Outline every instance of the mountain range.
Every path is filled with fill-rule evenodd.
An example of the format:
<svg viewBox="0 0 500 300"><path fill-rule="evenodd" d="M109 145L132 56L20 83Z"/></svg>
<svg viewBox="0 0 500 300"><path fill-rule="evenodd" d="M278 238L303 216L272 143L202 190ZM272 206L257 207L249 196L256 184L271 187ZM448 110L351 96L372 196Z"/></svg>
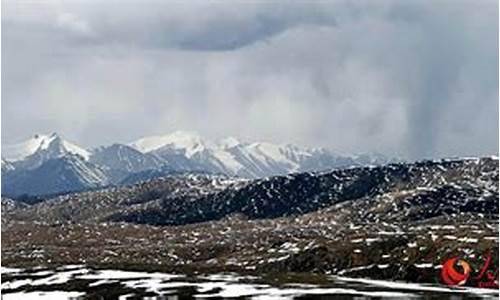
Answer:
<svg viewBox="0 0 500 300"><path fill-rule="evenodd" d="M278 145L264 142L246 143L231 137L215 142L201 137L193 132L178 131L167 135L146 137L128 144L116 144L87 149L64 139L56 133L46 135L38 134L21 143L2 146L2 196L17 197L24 195L41 196L130 184L178 173L197 173L214 174L251 179L311 171L321 171L345 167L384 164L392 160L378 154L348 155L341 155L327 149L319 148L306 149L291 145Z"/></svg>

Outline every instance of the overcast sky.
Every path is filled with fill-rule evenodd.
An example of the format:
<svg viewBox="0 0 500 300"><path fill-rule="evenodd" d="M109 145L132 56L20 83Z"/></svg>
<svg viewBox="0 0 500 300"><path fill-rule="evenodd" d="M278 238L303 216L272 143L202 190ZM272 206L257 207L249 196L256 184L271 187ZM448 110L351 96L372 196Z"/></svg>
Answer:
<svg viewBox="0 0 500 300"><path fill-rule="evenodd" d="M156 1L17 1L2 1L2 144L20 141L34 134L56 131L68 139L86 146L131 141L144 136L168 133L179 129L196 131L209 138L232 136L245 140L328 147L341 152L377 152L409 158L493 154L498 152L498 4L495 0L453 1L282 1L278 2Z"/></svg>

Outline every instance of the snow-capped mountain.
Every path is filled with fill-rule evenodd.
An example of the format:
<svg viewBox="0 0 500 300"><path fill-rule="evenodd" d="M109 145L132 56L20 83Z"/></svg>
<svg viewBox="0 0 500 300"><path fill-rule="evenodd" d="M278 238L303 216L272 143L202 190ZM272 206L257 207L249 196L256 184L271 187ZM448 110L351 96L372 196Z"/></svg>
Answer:
<svg viewBox="0 0 500 300"><path fill-rule="evenodd" d="M2 146L2 194L11 196L30 195L42 195L77 191L107 186L110 182L110 176L105 172L105 168L89 162L92 152L64 139L57 134L53 133L48 135L38 134L24 142L12 145Z"/></svg>
<svg viewBox="0 0 500 300"><path fill-rule="evenodd" d="M91 153L83 148L65 140L55 133L49 135L38 135L22 144L31 146L34 145L33 141L39 141L40 144L33 153L26 156L21 160L17 160L13 162L16 169L34 169L40 167L45 162L52 159L57 159L65 157L69 155L74 155L87 162ZM27 151L33 149L27 146L22 153L30 153Z"/></svg>
<svg viewBox="0 0 500 300"><path fill-rule="evenodd" d="M95 164L99 165L104 168L111 182L115 183L120 181L131 174L148 170L154 170L160 168L164 165L164 161L153 154L146 153L144 154L129 146L120 144L112 144L114 145L100 147L93 150L88 161Z"/></svg>
<svg viewBox="0 0 500 300"><path fill-rule="evenodd" d="M187 157L191 157L195 153L202 151L208 148L212 148L214 145L204 140L197 134L193 132L181 131L177 131L171 134L159 136L155 136L142 138L129 144L134 148L144 153L146 153L163 149L181 150Z"/></svg>
<svg viewBox="0 0 500 300"><path fill-rule="evenodd" d="M144 153L151 153L167 160L174 153L183 155L198 165L196 167L210 172L249 178L255 178L266 177L304 171L316 171L342 167L370 164L385 164L388 160L380 156L364 155L353 157L340 155L325 149L302 149L293 145L278 145L264 142L256 143L243 143L232 137L215 142L204 139L192 132L178 131L168 135L148 137L133 142L129 145Z"/></svg>
<svg viewBox="0 0 500 300"><path fill-rule="evenodd" d="M51 135L37 134L26 141L11 145L2 146L2 157L10 161L17 161L22 160L38 152L45 150L48 156L52 158L70 153L78 155L87 160L90 155L89 151L68 141L64 140L56 133L49 134Z"/></svg>
<svg viewBox="0 0 500 300"><path fill-rule="evenodd" d="M98 166L86 161L80 156L70 153L61 157L48 159L37 167L32 169L16 169L16 171L7 173L6 176L2 176L2 194L11 196L32 195L43 195L79 191L106 186L109 182L107 175Z"/></svg>
<svg viewBox="0 0 500 300"><path fill-rule="evenodd" d="M167 135L142 138L128 145L116 144L87 149L64 139L55 133L48 135L38 134L22 143L2 147L2 179L3 193L8 196L35 193L42 194L101 187L111 184L117 185L151 179L173 173L208 173L247 178L260 178L299 172L324 170L370 164L382 164L388 161L383 157L370 155L346 156L337 154L325 149L304 149L291 145L278 145L264 142L246 143L230 137L216 141L207 140L192 132L178 131ZM44 176L44 185L40 186L36 182L36 176ZM72 170L72 176L65 173L67 169ZM77 167L54 167L72 165ZM54 169L50 170L47 165Z"/></svg>

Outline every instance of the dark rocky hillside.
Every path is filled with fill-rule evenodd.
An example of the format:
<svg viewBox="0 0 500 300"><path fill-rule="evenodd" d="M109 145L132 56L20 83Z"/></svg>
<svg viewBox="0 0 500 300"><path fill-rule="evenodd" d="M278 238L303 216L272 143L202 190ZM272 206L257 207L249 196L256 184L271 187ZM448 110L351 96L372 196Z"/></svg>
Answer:
<svg viewBox="0 0 500 300"><path fill-rule="evenodd" d="M108 189L63 195L11 213L8 217L22 220L41 221L51 223L59 223L68 221L75 222L97 222L106 221L115 215L126 214L130 211L138 208L146 210L157 206L157 202L161 199L167 200L172 198L197 199L207 194L212 194L229 187L244 184L245 181L232 179L222 176L215 176L195 174L182 174L169 176L129 186L108 188Z"/></svg>
<svg viewBox="0 0 500 300"><path fill-rule="evenodd" d="M110 221L140 223L155 225L180 225L222 219L235 214L250 219L261 219L300 215L340 204L345 206L347 215L362 211L361 218L368 221L418 221L438 216L465 213L476 213L498 215L498 161L490 158L476 159L427 161L410 164L394 164L378 167L359 167L320 173L302 173L251 181L230 179L226 177L206 175L174 175L127 187L114 188L64 196L41 203L20 212L18 216L54 222L68 221Z"/></svg>

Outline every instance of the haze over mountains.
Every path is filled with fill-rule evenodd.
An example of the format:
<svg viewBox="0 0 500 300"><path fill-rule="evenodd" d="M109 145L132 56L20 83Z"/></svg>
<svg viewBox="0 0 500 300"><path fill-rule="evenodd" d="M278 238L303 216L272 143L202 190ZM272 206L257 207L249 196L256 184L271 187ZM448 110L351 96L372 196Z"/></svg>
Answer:
<svg viewBox="0 0 500 300"><path fill-rule="evenodd" d="M217 141L207 140L192 132L178 131L167 135L146 137L128 144L115 144L87 149L64 139L56 133L46 135L38 134L21 143L2 147L2 195L16 197L22 195L45 195L93 189L113 185L130 184L174 173L205 173L248 178L259 178L305 171L320 171L335 168L342 168L352 166L385 164L389 160L381 155L372 154L346 156L321 148L304 149L293 145L279 145L262 142L246 143L230 137Z"/></svg>

